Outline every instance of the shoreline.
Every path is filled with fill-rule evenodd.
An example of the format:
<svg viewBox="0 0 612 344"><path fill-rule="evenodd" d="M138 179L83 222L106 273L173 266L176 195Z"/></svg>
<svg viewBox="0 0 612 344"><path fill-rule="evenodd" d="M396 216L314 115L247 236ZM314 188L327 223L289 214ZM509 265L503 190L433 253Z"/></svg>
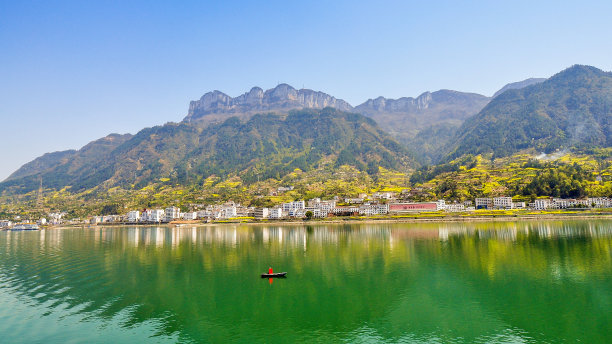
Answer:
<svg viewBox="0 0 612 344"><path fill-rule="evenodd" d="M210 222L196 221L190 222L184 221L165 223L116 223L88 225L86 224L73 224L50 226L44 227L40 229L71 228L92 228L136 226L141 227L170 226L198 226L249 225L272 225L276 226L287 225L309 225L342 224L374 224L378 223L382 224L421 223L457 223L480 222L508 222L531 221L547 220L551 221L558 220L612 220L612 214L609 213L605 214L594 214L590 215L582 214L561 214L505 215L473 216L426 217L410 216L394 218L390 217L378 218L350 218L344 219L340 218L326 219L300 220L268 221L222 221Z"/></svg>

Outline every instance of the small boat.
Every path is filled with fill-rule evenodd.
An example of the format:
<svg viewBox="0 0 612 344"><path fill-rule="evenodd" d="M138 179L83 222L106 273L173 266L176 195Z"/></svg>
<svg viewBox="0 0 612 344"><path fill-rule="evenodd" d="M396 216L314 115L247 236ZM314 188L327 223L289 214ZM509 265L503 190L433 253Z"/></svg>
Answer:
<svg viewBox="0 0 612 344"><path fill-rule="evenodd" d="M287 272L281 272L279 273L275 273L269 274L267 273L261 274L261 278L282 278L286 277Z"/></svg>

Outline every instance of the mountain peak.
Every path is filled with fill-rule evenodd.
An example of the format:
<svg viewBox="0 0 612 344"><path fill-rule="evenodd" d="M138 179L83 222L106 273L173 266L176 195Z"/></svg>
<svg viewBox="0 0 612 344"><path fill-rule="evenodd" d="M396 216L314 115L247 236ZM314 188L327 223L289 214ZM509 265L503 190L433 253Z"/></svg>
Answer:
<svg viewBox="0 0 612 344"><path fill-rule="evenodd" d="M507 84L504 86L494 94L492 98L494 98L508 90L513 89L520 89L536 84L544 82L547 79L543 78L529 78L524 80Z"/></svg>
<svg viewBox="0 0 612 344"><path fill-rule="evenodd" d="M258 112L276 112L281 111L285 112L289 110L306 108L321 109L327 107L331 107L345 111L350 111L353 109L351 105L343 100L334 97L325 93L306 89L302 89L298 90L286 83L282 83L271 89L265 90L259 87L254 87L248 92L237 97L233 98L220 91L216 91L205 93L199 100L190 102L188 116L183 120L186 122L192 122L204 120L208 117L218 119L219 116L207 116L221 114L244 115L248 116Z"/></svg>
<svg viewBox="0 0 612 344"><path fill-rule="evenodd" d="M606 76L606 75L611 77L612 73L608 72L605 72L602 70L592 66L576 64L552 76L549 80L554 81L561 81L567 79L567 80L571 79L575 81L575 80L580 79L589 79L593 77Z"/></svg>

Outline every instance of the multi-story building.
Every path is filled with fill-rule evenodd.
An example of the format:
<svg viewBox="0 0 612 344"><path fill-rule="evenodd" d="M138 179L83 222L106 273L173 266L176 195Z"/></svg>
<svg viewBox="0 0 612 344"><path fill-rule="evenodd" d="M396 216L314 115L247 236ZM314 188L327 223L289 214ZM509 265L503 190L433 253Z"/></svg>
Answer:
<svg viewBox="0 0 612 344"><path fill-rule="evenodd" d="M476 198L475 201L475 208L478 209L489 209L493 208L493 199L491 198Z"/></svg>
<svg viewBox="0 0 612 344"><path fill-rule="evenodd" d="M603 208L610 207L612 204L611 200L607 198L597 197L599 198L588 198L589 206L592 206L598 208Z"/></svg>
<svg viewBox="0 0 612 344"><path fill-rule="evenodd" d="M549 208L551 204L550 200L548 199L536 199L533 204L534 209L539 210L544 210Z"/></svg>
<svg viewBox="0 0 612 344"><path fill-rule="evenodd" d="M496 197L494 198L493 199L493 208L496 209L512 209L512 198L510 197Z"/></svg>
<svg viewBox="0 0 612 344"><path fill-rule="evenodd" d="M237 207L235 206L229 205L231 206L224 206L220 209L217 217L219 218L228 219L237 217Z"/></svg>
<svg viewBox="0 0 612 344"><path fill-rule="evenodd" d="M258 219L265 219L269 217L269 209L264 207L263 208L259 207L260 208L255 208L254 213L254 217Z"/></svg>
<svg viewBox="0 0 612 344"><path fill-rule="evenodd" d="M149 211L147 220L150 222L161 222L165 220L165 211L162 209L154 209Z"/></svg>
<svg viewBox="0 0 612 344"><path fill-rule="evenodd" d="M170 222L176 219L179 219L180 217L180 208L172 206L165 209L165 220L166 222Z"/></svg>
<svg viewBox="0 0 612 344"><path fill-rule="evenodd" d="M313 212L315 217L327 217L330 212L335 208L336 204L336 200L331 200L323 201L319 198L315 198L308 201L308 206Z"/></svg>
<svg viewBox="0 0 612 344"><path fill-rule="evenodd" d="M182 218L185 220L196 220L197 218L197 212L186 212L182 214Z"/></svg>
<svg viewBox="0 0 612 344"><path fill-rule="evenodd" d="M269 209L268 219L279 219L283 217L283 209L279 207L276 207Z"/></svg>
<svg viewBox="0 0 612 344"><path fill-rule="evenodd" d="M570 199L564 199L554 198L551 205L551 208L556 209L564 209L569 208L571 203L572 203Z"/></svg>
<svg viewBox="0 0 612 344"><path fill-rule="evenodd" d="M370 216L386 214L389 212L389 205L387 204L364 204L359 207L359 214L365 216Z"/></svg>
<svg viewBox="0 0 612 344"><path fill-rule="evenodd" d="M436 203L436 210L445 210L447 205L446 204L445 200L438 200Z"/></svg>
<svg viewBox="0 0 612 344"><path fill-rule="evenodd" d="M355 206L346 206L344 207L335 207L331 212L336 216L349 216L358 215L359 213L359 207Z"/></svg>
<svg viewBox="0 0 612 344"><path fill-rule="evenodd" d="M461 212L465 211L465 205L462 203L448 203L450 204L446 204L446 206L444 210L448 212Z"/></svg>
<svg viewBox="0 0 612 344"><path fill-rule="evenodd" d="M305 203L302 199L301 201L297 201L285 203L282 204L282 212L288 215L291 216L290 214L296 210L300 210L305 208Z"/></svg>
<svg viewBox="0 0 612 344"><path fill-rule="evenodd" d="M127 215L127 221L132 223L139 222L141 217L140 215L140 211L135 210L133 211L129 211Z"/></svg>

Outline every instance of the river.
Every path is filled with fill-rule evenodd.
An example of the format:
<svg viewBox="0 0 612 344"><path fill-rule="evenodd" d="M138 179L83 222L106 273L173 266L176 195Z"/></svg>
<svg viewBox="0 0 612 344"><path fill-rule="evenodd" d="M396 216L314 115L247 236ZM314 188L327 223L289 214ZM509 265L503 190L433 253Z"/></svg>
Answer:
<svg viewBox="0 0 612 344"><path fill-rule="evenodd" d="M361 343L379 342L420 343L548 343L571 342L600 343L612 341L612 220L578 220L472 223L440 223L320 225L250 225L62 228L37 231L0 232L0 341L7 343L100 343L168 342L197 343L256 342ZM259 277L270 265L276 272L287 271L287 278L270 280Z"/></svg>

